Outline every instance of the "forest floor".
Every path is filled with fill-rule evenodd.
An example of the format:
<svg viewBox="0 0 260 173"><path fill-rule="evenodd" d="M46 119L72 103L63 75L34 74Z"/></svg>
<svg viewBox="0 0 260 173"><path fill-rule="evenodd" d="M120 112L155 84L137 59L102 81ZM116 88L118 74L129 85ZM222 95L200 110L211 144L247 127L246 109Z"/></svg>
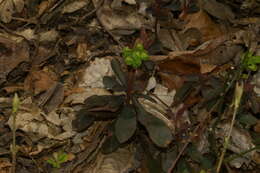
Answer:
<svg viewBox="0 0 260 173"><path fill-rule="evenodd" d="M75 173L235 173L256 173L260 171L260 0L139 0L4 0L0 1L0 173L50 173L54 172Z"/></svg>

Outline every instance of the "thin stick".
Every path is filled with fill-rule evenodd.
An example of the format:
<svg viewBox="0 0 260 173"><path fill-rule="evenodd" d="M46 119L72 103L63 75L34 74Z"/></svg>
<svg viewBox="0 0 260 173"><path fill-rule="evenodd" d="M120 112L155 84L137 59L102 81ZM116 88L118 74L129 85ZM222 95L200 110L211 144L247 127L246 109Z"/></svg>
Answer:
<svg viewBox="0 0 260 173"><path fill-rule="evenodd" d="M231 135L233 128L235 120L236 115L238 110L241 99L241 97L243 93L243 82L240 86L237 82L236 85L236 87L234 99L234 109L232 118L229 131L227 137L225 137L223 147L224 147L219 160L218 165L217 163L216 173L219 173L221 168L222 163L227 149Z"/></svg>

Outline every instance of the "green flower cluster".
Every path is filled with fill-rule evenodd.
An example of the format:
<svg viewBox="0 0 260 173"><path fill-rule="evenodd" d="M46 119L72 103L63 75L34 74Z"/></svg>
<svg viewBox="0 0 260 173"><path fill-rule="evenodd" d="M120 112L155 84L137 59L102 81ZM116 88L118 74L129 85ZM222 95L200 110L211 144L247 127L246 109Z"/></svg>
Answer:
<svg viewBox="0 0 260 173"><path fill-rule="evenodd" d="M260 64L260 56L254 56L253 53L248 51L249 52L244 53L242 60L243 58L243 65L247 70L256 71L257 71L258 67L257 65Z"/></svg>
<svg viewBox="0 0 260 173"><path fill-rule="evenodd" d="M135 68L137 68L141 66L142 62L142 61L150 59L149 58L147 51L144 48L142 44L138 43L137 43L133 49L131 49L127 47L126 46L123 50L123 56L125 60L125 62L126 64Z"/></svg>

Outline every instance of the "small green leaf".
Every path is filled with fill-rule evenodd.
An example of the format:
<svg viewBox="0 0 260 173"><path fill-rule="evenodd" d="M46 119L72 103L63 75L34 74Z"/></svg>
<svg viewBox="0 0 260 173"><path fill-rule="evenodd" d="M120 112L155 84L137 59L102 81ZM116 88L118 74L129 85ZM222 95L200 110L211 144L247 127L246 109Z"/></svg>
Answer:
<svg viewBox="0 0 260 173"><path fill-rule="evenodd" d="M248 126L251 126L256 124L258 120L258 119L251 114L249 113L245 114L238 114L237 119L238 121Z"/></svg>
<svg viewBox="0 0 260 173"><path fill-rule="evenodd" d="M128 65L134 67L132 68L137 68L141 66L142 62L142 61L147 60L148 60L149 57L147 52L144 48L142 44L138 43L137 43L133 49L131 49L127 47L123 49L123 53L122 54L125 60L125 63Z"/></svg>
<svg viewBox="0 0 260 173"><path fill-rule="evenodd" d="M63 163L67 161L68 159L68 154L63 152L62 152L58 154L58 156L57 160L59 163Z"/></svg>
<svg viewBox="0 0 260 173"><path fill-rule="evenodd" d="M12 112L15 113L17 112L20 106L20 101L18 96L17 93L15 93L12 104Z"/></svg>
<svg viewBox="0 0 260 173"><path fill-rule="evenodd" d="M136 130L137 123L136 120L136 114L133 106L129 105L128 105L124 107L117 120L115 126L115 134L119 142L122 143L126 142L128 139L132 137Z"/></svg>

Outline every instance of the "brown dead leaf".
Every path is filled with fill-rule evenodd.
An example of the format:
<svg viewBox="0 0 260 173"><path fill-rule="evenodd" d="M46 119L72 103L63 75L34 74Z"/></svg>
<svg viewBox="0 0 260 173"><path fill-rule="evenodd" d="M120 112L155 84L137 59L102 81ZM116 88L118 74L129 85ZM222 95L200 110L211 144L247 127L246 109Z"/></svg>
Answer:
<svg viewBox="0 0 260 173"><path fill-rule="evenodd" d="M205 10L210 14L215 17L219 19L225 20L229 20L229 21L235 18L235 15L229 7L223 3L218 2L215 0L201 0L201 7Z"/></svg>
<svg viewBox="0 0 260 173"><path fill-rule="evenodd" d="M48 0L44 1L42 1L38 7L39 11L38 9L38 16L40 16L48 9L49 5L50 4Z"/></svg>
<svg viewBox="0 0 260 173"><path fill-rule="evenodd" d="M202 36L202 42L217 38L223 35L224 34L219 25L213 22L211 18L202 10L199 11L199 12L188 15L187 16L185 19L185 20L187 23L184 30L185 31L192 28L196 28L197 29L201 32Z"/></svg>
<svg viewBox="0 0 260 173"><path fill-rule="evenodd" d="M165 29L160 29L158 35L158 39L160 40L164 47L172 51L178 50L180 49L176 48L176 44L171 35L171 30Z"/></svg>
<svg viewBox="0 0 260 173"><path fill-rule="evenodd" d="M16 12L20 13L23 10L24 6L24 0L2 0L0 4L0 20L4 22L5 23L9 23L12 19L12 14Z"/></svg>
<svg viewBox="0 0 260 173"><path fill-rule="evenodd" d="M23 42L17 43L8 39L0 36L0 45L1 49L0 58L0 84L1 84L6 81L6 78L9 73L10 72L16 68L20 63L29 61L29 48L27 43L22 41Z"/></svg>
<svg viewBox="0 0 260 173"><path fill-rule="evenodd" d="M260 133L260 119L254 127L254 131L258 133Z"/></svg>
<svg viewBox="0 0 260 173"><path fill-rule="evenodd" d="M65 6L62 11L63 15L65 13L72 13L82 8L87 5L90 1L86 0L75 0L77 1L73 1Z"/></svg>
<svg viewBox="0 0 260 173"><path fill-rule="evenodd" d="M77 58L84 60L86 60L86 59L88 56L88 48L89 48L87 44L85 43L79 43L77 46L76 53L77 51Z"/></svg>
<svg viewBox="0 0 260 173"><path fill-rule="evenodd" d="M170 90L168 91L172 91L174 89L178 89L182 87L180 86L182 86L184 82L183 78L182 78L179 76L178 75L165 73L159 72L158 74L160 77L162 81L162 84Z"/></svg>
<svg viewBox="0 0 260 173"><path fill-rule="evenodd" d="M243 51L242 46L238 45L232 44L226 41L227 37L224 36L219 38L208 41L203 44L194 50L188 51L175 51L171 52L166 56L151 56L150 59L156 61L161 61L158 63L160 68L164 72L168 72L176 74L198 74L198 72L202 73L206 73L210 72L214 70L216 66L223 65L238 56L240 56Z"/></svg>
<svg viewBox="0 0 260 173"><path fill-rule="evenodd" d="M138 12L133 9L129 8L119 10L113 9L111 7L110 1L105 1L103 6L97 10L97 16L101 24L108 30L114 33L115 34L123 35L127 35L131 34L136 31L135 30L139 29L144 26L147 28L147 26L148 26L152 27L154 22L155 21L145 19L142 15L138 14Z"/></svg>
<svg viewBox="0 0 260 173"><path fill-rule="evenodd" d="M41 70L42 71L36 71L30 72L30 73L26 78L24 84L25 91L26 90L31 91L36 95L47 90L54 85L56 80L57 80L57 76L55 74Z"/></svg>
<svg viewBox="0 0 260 173"><path fill-rule="evenodd" d="M43 41L47 42L56 41L59 35L58 33L55 29L51 29L51 30L40 33L40 38L38 39L42 42L45 42Z"/></svg>
<svg viewBox="0 0 260 173"><path fill-rule="evenodd" d="M24 6L24 0L12 0L14 4L16 11L19 13L23 10Z"/></svg>
<svg viewBox="0 0 260 173"><path fill-rule="evenodd" d="M192 60L188 61L186 60L188 59L180 58L175 58L175 59L162 62L158 64L160 71L163 72L167 73L180 75L195 74L199 74L200 72L200 68L199 64Z"/></svg>
<svg viewBox="0 0 260 173"><path fill-rule="evenodd" d="M3 88L3 90L4 90L8 93L12 93L22 90L24 90L24 86L17 84L19 85L8 86Z"/></svg>
<svg viewBox="0 0 260 173"><path fill-rule="evenodd" d="M31 58L33 58L32 62L33 60L32 64L35 65L40 65L45 62L49 58L54 55L54 52L50 49L47 48L43 46L39 46L37 53L37 55Z"/></svg>
<svg viewBox="0 0 260 173"><path fill-rule="evenodd" d="M5 172L4 169L5 169L12 166L11 162L7 160L2 159L4 160L2 160L1 158L0 163L0 173L6 173L10 172L6 170Z"/></svg>
<svg viewBox="0 0 260 173"><path fill-rule="evenodd" d="M48 113L54 110L63 102L64 96L64 87L61 83L57 82L54 83L54 84L50 86L46 92L41 95L40 96L37 102L38 102L38 105L47 113Z"/></svg>

